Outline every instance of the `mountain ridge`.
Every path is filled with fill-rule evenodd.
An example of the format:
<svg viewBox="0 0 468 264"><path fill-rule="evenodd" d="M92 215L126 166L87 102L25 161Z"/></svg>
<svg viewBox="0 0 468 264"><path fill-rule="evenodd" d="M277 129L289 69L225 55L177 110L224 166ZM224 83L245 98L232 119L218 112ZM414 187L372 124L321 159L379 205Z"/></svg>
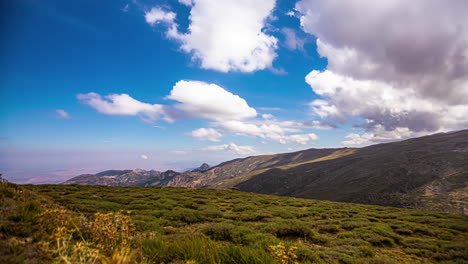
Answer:
<svg viewBox="0 0 468 264"><path fill-rule="evenodd" d="M118 175L108 176L99 176L113 171L105 171L94 175L81 175L69 180L64 184L97 184L113 186L163 186L227 189L237 189L243 191L296 197L348 202L434 210L468 214L468 172L468 144L468 129L450 133L442 133L395 142L378 144L360 148L346 148L308 149L296 152L254 156L230 160L211 167L203 165L196 169L181 173L173 171L160 172L154 171L114 171Z"/></svg>

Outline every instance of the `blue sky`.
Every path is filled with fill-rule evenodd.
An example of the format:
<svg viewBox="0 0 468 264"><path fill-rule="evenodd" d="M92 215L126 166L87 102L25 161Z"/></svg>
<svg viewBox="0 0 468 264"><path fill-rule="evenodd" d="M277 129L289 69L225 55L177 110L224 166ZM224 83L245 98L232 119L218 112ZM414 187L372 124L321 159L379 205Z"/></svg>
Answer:
<svg viewBox="0 0 468 264"><path fill-rule="evenodd" d="M462 66L459 76L453 78L455 69L437 66L452 63L457 54L448 53L452 46L462 47L460 53L466 52L466 39L462 29L466 28L466 19L461 19L455 2L450 1L442 8L432 1L428 7L439 11L438 16L451 17L446 23L459 23L461 27L457 34L445 34L445 27L424 22L402 34L397 32L391 42L392 32L381 35L386 29L372 27L387 19L390 26L426 19L424 14L415 11L421 2L416 0L413 7L398 0L391 9L370 4L366 6L374 16L359 18L360 1L349 1L345 6L318 0L286 1L216 1L200 0L188 1L93 0L71 1L45 0L2 0L1 17L2 21L0 53L0 95L3 100L0 109L0 172L12 181L36 183L59 182L81 173L92 173L106 169L186 169L207 162L212 165L232 158L313 148L367 145L467 127L466 100L460 98L468 93L466 71ZM424 43L442 36L452 37L438 46L429 46ZM423 78L434 74L452 85L443 88L432 79ZM418 52L400 48L409 42L419 46ZM408 16L396 19L401 10L407 10ZM445 89L443 98L437 96L439 89ZM429 53L436 63L426 61ZM439 34L424 34L431 29ZM466 66L466 58L459 63ZM387 51L383 57L380 49Z"/></svg>

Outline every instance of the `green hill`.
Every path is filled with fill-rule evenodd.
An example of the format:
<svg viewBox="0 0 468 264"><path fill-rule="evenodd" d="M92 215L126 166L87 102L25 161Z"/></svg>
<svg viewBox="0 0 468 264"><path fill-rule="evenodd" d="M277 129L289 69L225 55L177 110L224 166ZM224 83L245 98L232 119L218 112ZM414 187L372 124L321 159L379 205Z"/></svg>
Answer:
<svg viewBox="0 0 468 264"><path fill-rule="evenodd" d="M397 142L382 144L356 149L343 155L335 155L335 157L304 162L290 166L281 166L253 172L246 177L237 179L232 179L230 184L226 181L216 184L225 187L235 187L243 191L306 198L330 200L335 201L393 206L468 214L468 130L459 132L440 134Z"/></svg>
<svg viewBox="0 0 468 264"><path fill-rule="evenodd" d="M396 208L303 199L214 189L119 187L64 185L20 186L3 182L0 186L1 211L0 218L0 263L89 263L246 263L468 263L468 218L464 216Z"/></svg>

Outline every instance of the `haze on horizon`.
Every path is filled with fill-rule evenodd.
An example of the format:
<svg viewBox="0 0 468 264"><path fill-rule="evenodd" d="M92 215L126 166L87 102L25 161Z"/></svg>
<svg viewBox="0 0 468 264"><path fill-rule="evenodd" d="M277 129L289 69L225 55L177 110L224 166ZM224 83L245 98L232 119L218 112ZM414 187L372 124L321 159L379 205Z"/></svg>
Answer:
<svg viewBox="0 0 468 264"><path fill-rule="evenodd" d="M3 100L0 110L0 172L10 181L20 183L57 183L82 173L93 173L108 169L168 169L181 170L196 167L205 162L211 165L237 157L293 151L310 148L361 146L468 128L468 15L468 1L456 0L380 0L303 0L293 1L209 0L147 1L141 0L65 1L5 0L0 5L2 20L0 54L0 95Z"/></svg>

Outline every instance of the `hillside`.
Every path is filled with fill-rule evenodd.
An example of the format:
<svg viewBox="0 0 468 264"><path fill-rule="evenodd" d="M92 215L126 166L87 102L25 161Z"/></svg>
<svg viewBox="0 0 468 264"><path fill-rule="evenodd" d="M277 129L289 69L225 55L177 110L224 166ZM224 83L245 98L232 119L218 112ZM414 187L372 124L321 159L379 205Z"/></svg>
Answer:
<svg viewBox="0 0 468 264"><path fill-rule="evenodd" d="M66 185L21 186L10 184L0 184L1 203L0 226L0 263L177 263L222 264L325 263L374 263L378 264L407 263L464 263L468 261L467 255L468 218L464 216L385 207L312 200L212 189L119 187Z"/></svg>
<svg viewBox="0 0 468 264"><path fill-rule="evenodd" d="M297 197L370 204L417 208L431 210L441 210L468 214L468 131L441 134L391 143L375 145L358 149L351 154L324 161L302 164L289 168L275 168L260 172L234 185L242 191L255 192Z"/></svg>
<svg viewBox="0 0 468 264"><path fill-rule="evenodd" d="M468 130L458 132L439 134L397 142L381 144L360 148L322 149L311 149L289 153L254 156L224 162L214 167L180 173L172 171L162 172L138 170L130 171L114 171L110 173L101 173L94 175L82 175L69 180L64 184L77 184L119 186L151 186L204 187L223 189L235 188L243 191L288 196L347 202L414 208L468 214Z"/></svg>
<svg viewBox="0 0 468 264"><path fill-rule="evenodd" d="M205 163L198 168L186 172L180 173L170 170L165 172L161 172L153 170L148 171L139 169L135 170L110 170L94 174L88 174L80 175L64 182L64 184L96 185L117 186L162 186L185 187L206 187L222 181L245 175L253 171L284 165L306 162L331 154L341 149L311 149L297 152L271 155L263 155L244 158L224 162L214 167L210 167Z"/></svg>

